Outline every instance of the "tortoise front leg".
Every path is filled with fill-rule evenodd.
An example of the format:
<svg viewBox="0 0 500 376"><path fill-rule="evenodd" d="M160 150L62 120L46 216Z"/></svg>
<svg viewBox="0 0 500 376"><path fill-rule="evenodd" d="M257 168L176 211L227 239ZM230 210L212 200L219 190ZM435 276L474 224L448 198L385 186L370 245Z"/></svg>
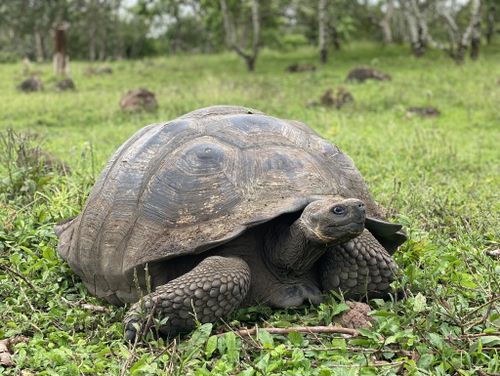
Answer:
<svg viewBox="0 0 500 376"><path fill-rule="evenodd" d="M343 244L329 248L325 254L319 261L320 275L320 280L324 291L336 290L342 292L347 298L360 298L365 296L372 297L379 297L387 295L390 291L390 283L395 279L398 268L392 258L385 249L366 228L361 235Z"/></svg>
<svg viewBox="0 0 500 376"><path fill-rule="evenodd" d="M183 331L188 331L195 328L195 319L202 323L212 322L228 315L241 304L250 287L250 270L246 262L240 258L212 256L205 259L191 271L163 285L157 287L154 292L145 296L131 307L124 320L125 328L125 338L131 342L137 336L135 323L146 325L143 321L148 319L152 311L154 317L162 319L168 317L168 321L158 330L162 335L171 336Z"/></svg>

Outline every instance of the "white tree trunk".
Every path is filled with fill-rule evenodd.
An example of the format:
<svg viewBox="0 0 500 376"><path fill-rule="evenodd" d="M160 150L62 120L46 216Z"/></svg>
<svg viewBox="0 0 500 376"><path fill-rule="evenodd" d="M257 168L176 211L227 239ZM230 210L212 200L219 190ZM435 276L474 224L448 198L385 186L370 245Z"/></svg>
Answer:
<svg viewBox="0 0 500 376"><path fill-rule="evenodd" d="M394 11L394 5L393 0L387 0L386 3L386 9L384 13L384 16L380 22L380 26L382 30L383 34L384 42L386 44L391 44L393 41L392 30L391 25L391 21Z"/></svg>
<svg viewBox="0 0 500 376"><path fill-rule="evenodd" d="M34 34L36 53L36 61L41 62L45 60L45 52L43 40L43 37L39 30L34 29Z"/></svg>
<svg viewBox="0 0 500 376"><path fill-rule="evenodd" d="M479 52L480 36L480 23L481 17L480 12L481 4L480 0L470 0L471 8L471 18L468 26L463 34L458 48L457 55L457 62L463 62L465 53L469 46L474 47L474 52L471 47L471 55L477 58Z"/></svg>
<svg viewBox="0 0 500 376"><path fill-rule="evenodd" d="M322 63L326 63L328 59L327 40L327 27L326 23L328 0L319 0L318 11L318 19L319 23L318 27L319 29L318 40L320 55L320 59Z"/></svg>
<svg viewBox="0 0 500 376"><path fill-rule="evenodd" d="M414 1L415 0L408 0L402 2L403 7L403 11L407 22L410 41L412 50L416 57L420 56L424 53L425 49L422 43L421 37L421 33L418 16L418 7Z"/></svg>

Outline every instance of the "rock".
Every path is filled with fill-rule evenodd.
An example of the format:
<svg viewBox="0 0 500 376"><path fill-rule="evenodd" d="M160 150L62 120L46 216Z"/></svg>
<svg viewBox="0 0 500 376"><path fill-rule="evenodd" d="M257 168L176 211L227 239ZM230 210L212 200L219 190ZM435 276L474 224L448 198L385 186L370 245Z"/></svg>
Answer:
<svg viewBox="0 0 500 376"><path fill-rule="evenodd" d="M346 79L348 81L354 81L363 82L370 79L381 81L389 81L392 79L390 75L374 69L366 67L359 67L350 71Z"/></svg>
<svg viewBox="0 0 500 376"><path fill-rule="evenodd" d="M407 116L412 116L416 115L422 117L435 117L440 115L440 111L437 108L433 107L409 107L407 110Z"/></svg>
<svg viewBox="0 0 500 376"><path fill-rule="evenodd" d="M32 77L25 80L19 85L18 85L17 89L24 92L34 92L43 90L43 86L42 82L39 78L35 77Z"/></svg>
<svg viewBox="0 0 500 376"><path fill-rule="evenodd" d="M492 258L500 260L500 249L496 249L494 250L488 250L484 253L488 256Z"/></svg>
<svg viewBox="0 0 500 376"><path fill-rule="evenodd" d="M334 107L338 109L346 104L354 101L352 94L343 87L340 87L334 90L332 89L327 89L320 98L319 102L314 100L310 101L305 105L308 107L318 106L320 105L326 107Z"/></svg>
<svg viewBox="0 0 500 376"><path fill-rule="evenodd" d="M158 105L155 96L155 94L148 90L143 88L138 89L130 90L124 95L120 101L120 106L123 111L135 112L144 111L153 111L157 109Z"/></svg>
<svg viewBox="0 0 500 376"><path fill-rule="evenodd" d="M286 72L291 73L295 73L309 71L314 71L316 70L316 66L312 64L308 63L303 63L305 64L293 64L289 66L286 68Z"/></svg>
<svg viewBox="0 0 500 376"><path fill-rule="evenodd" d="M365 303L348 301L346 303L351 309L348 311L343 313L340 318L340 324L344 327L356 329L361 328L371 328L373 324L374 320L371 316L367 315L371 312L371 308Z"/></svg>
<svg viewBox="0 0 500 376"><path fill-rule="evenodd" d="M69 78L67 78L56 83L56 89L59 91L75 90L76 88L76 87L73 80Z"/></svg>
<svg viewBox="0 0 500 376"><path fill-rule="evenodd" d="M339 87L334 91L331 89L326 90L324 94L321 96L320 101L321 104L326 107L333 107L340 108L346 104L354 101L352 94L343 87Z"/></svg>

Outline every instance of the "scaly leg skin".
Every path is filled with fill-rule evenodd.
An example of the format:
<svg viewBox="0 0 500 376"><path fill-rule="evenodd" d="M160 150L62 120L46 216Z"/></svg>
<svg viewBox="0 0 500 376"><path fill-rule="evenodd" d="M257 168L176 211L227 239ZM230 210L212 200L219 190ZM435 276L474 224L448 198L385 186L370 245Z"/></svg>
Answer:
<svg viewBox="0 0 500 376"><path fill-rule="evenodd" d="M144 326L143 320L147 320L153 310L154 317L162 319L168 317L167 322L158 330L162 335L173 336L180 332L189 331L195 328L195 318L202 323L212 322L228 315L241 304L250 287L250 270L246 262L239 258L212 256L205 259L191 271L167 283L156 288L154 292L143 297L143 300L136 303L131 307L124 320L125 328L125 338L132 342L137 335L134 323L140 323Z"/></svg>
<svg viewBox="0 0 500 376"><path fill-rule="evenodd" d="M392 258L369 231L365 229L361 235L347 242L337 246L329 248L319 263L320 267L320 278L323 290L324 291L336 290L342 292L346 298L379 297L387 296L390 291L390 283L395 279L398 268Z"/></svg>

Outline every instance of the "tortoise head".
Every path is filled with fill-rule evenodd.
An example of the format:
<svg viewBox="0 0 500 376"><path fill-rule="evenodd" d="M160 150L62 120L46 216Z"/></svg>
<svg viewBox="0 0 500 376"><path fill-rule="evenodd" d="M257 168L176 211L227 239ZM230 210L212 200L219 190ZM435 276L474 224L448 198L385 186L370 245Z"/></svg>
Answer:
<svg viewBox="0 0 500 376"><path fill-rule="evenodd" d="M335 197L314 201L305 207L300 219L306 237L309 241L322 243L330 245L338 244L351 239L359 235L364 230L365 216L365 208L363 202L357 199L349 198Z"/></svg>

